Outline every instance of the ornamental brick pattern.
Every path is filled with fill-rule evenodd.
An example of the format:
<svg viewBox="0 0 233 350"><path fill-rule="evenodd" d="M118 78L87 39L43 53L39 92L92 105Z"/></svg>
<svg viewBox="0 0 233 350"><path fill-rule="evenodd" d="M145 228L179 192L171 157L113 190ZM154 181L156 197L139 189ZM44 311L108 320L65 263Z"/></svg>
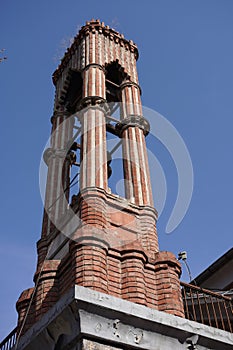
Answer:
<svg viewBox="0 0 233 350"><path fill-rule="evenodd" d="M159 251L156 227L157 215L153 202L145 139L149 131L149 124L143 115L140 96L141 92L138 80L136 65L138 50L134 43L125 39L122 35L97 20L92 20L82 27L52 78L56 88L50 147L44 152L44 159L48 167L45 207L41 238L37 244L38 256L37 270L34 277L35 287L23 292L17 303L19 329L23 323L25 315L28 314L22 334L29 328L60 299L63 294L76 284L182 317L184 316L179 279L181 271L180 264L172 253ZM107 91L107 86L112 73L113 68L113 81L109 83L117 90L113 100L121 102L121 117L114 130L122 141L123 167L125 186L125 199L109 192L108 181L106 135L106 121L110 111L106 103L111 101ZM68 155L73 141L73 131L76 116L81 124L80 173L79 193L69 200L70 169L71 165ZM69 237L61 235L61 226L70 228Z"/></svg>

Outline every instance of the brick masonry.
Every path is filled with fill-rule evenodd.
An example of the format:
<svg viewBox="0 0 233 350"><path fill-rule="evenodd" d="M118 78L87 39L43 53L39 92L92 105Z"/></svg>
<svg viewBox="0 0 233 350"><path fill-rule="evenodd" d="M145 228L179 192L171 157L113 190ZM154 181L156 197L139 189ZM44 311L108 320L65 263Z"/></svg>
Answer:
<svg viewBox="0 0 233 350"><path fill-rule="evenodd" d="M122 35L97 20L92 20L83 27L66 53L60 65L53 75L53 79L56 89L54 112L52 119L52 130L51 147L47 153L48 176L46 189L45 208L41 238L38 244L38 259L37 270L34 277L35 287L23 292L17 303L19 330L27 312L28 314L23 333L38 320L75 284L175 315L184 317L179 279L181 271L180 264L172 253L159 251L156 227L157 215L153 202L145 140L147 123L142 114L142 110L136 65L138 50L134 43L125 39ZM119 127L124 159L123 166L126 198L120 198L108 192L107 169L106 130L105 119L107 111L104 107L106 101L105 71L108 65L115 62L123 79L120 83L119 99L122 103L122 118ZM63 194L69 183L70 165L66 157L67 147L73 134L74 118L65 106L64 101L70 102L69 85L71 72L79 72L82 80L80 87L81 99L77 108L86 107L79 117L82 128L80 182L80 193L73 198L67 209L68 191ZM48 259L48 252L60 233L56 224L57 220L69 221L70 212L80 218L80 225L76 227L64 253ZM90 344L83 348L92 348Z"/></svg>
<svg viewBox="0 0 233 350"><path fill-rule="evenodd" d="M129 220L130 216L134 218L136 216L145 220L146 215L152 221L152 212L147 213L146 208L140 209L132 206L128 211L116 211L113 216L113 221L108 216L108 221L102 221L102 229L100 224L101 220L93 215L93 219L76 231L69 244L69 252L60 260L45 260L44 264L40 262L34 278L35 284L39 278L26 326L24 332L53 306L55 302L75 284L118 297L133 302L183 317L183 307L180 289L179 277L181 272L180 264L172 253L157 251L157 236L148 232L147 241L138 229L137 222ZM106 195L103 201L104 194L88 190L80 201L81 205L88 218L88 202L100 197L99 206L100 213L104 201L107 208L114 206L116 199L113 195ZM21 324L30 300L33 289L23 292L17 304L17 309L19 313L19 325ZM130 223L129 231L126 235L125 228L119 227L117 231L118 236L116 238L115 223L126 222L125 214ZM98 213L98 205L95 200L95 209ZM45 240L41 240L42 246L46 246ZM156 215L154 211L154 221L156 221ZM156 248L151 251L151 247Z"/></svg>

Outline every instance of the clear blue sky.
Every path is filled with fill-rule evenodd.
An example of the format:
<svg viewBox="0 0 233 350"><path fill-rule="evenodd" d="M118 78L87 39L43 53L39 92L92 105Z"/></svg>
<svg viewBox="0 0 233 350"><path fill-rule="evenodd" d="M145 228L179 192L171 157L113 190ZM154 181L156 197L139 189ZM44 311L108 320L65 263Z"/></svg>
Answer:
<svg viewBox="0 0 233 350"><path fill-rule="evenodd" d="M160 248L177 253L181 250L188 251L188 261L194 277L232 246L233 174L232 154L233 146L232 132L233 128L233 2L229 0L175 0L131 1L98 1L48 0L1 1L0 22L1 33L0 48L5 48L8 59L0 64L1 120L1 174L1 185L0 294L0 340L16 325L15 303L21 291L33 285L32 278L35 271L36 253L35 245L40 236L42 213L42 204L39 191L38 172L41 154L50 132L54 93L51 76L64 52L70 38L74 36L78 28L91 18L98 18L136 42L140 52L138 66L143 104L159 112L173 124L182 136L189 150L193 162L195 182L191 205L185 218L176 230L169 235L165 233L165 227L175 201L177 190L177 177L173 163L164 147L158 141L155 152L164 170L168 185L168 199L158 224ZM181 279L189 281L185 270Z"/></svg>

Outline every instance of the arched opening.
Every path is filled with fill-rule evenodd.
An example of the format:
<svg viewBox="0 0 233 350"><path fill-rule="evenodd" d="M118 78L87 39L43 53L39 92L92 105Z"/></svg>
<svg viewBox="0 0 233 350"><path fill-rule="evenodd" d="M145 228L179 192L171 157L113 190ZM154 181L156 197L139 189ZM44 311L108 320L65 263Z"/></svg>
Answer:
<svg viewBox="0 0 233 350"><path fill-rule="evenodd" d="M107 119L107 123L106 127L107 133L107 155L108 159L111 158L111 161L108 165L108 169L110 166L110 172L108 171L111 175L109 177L108 183L110 188L112 192L122 197L126 196L124 195L124 177L122 163L122 143L116 128L116 123L120 120L121 108L121 101L122 103L120 86L124 81L129 79L129 76L125 72L122 66L116 61L109 64L105 66L106 72L105 78L106 86L106 99L108 104L109 110L109 115Z"/></svg>
<svg viewBox="0 0 233 350"><path fill-rule="evenodd" d="M120 86L124 80L125 80L129 77L128 76L124 71L123 67L116 61L106 65L106 98L107 102L121 102L120 90Z"/></svg>
<svg viewBox="0 0 233 350"><path fill-rule="evenodd" d="M79 102L82 98L82 92L83 80L80 72L78 71L70 70L64 83L60 98L61 101L60 101L62 105L65 105L66 109L71 113L75 113L77 109L77 106Z"/></svg>

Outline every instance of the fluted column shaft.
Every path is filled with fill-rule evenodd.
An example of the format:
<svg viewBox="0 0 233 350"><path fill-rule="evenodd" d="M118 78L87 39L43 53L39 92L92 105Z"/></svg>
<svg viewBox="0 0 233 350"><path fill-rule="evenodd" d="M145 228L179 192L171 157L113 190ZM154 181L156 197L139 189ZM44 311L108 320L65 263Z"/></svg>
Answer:
<svg viewBox="0 0 233 350"><path fill-rule="evenodd" d="M122 99L122 118L121 122L122 128L122 140L124 169L125 185L125 189L126 197L132 202L138 205L146 205L153 206L153 201L151 184L147 153L145 139L145 135L148 131L146 128L146 121L142 115L142 110L139 87L135 84L128 83L122 85L121 93Z"/></svg>
<svg viewBox="0 0 233 350"><path fill-rule="evenodd" d="M55 112L52 118L52 128L50 142L50 147L47 151L47 162L48 168L46 190L44 207L45 209L45 213L43 221L42 234L43 237L47 236L51 231L52 227L56 226L57 220L65 213L69 199L70 166L70 163L66 156L68 151L70 139L72 139L73 133L74 118L65 112Z"/></svg>

